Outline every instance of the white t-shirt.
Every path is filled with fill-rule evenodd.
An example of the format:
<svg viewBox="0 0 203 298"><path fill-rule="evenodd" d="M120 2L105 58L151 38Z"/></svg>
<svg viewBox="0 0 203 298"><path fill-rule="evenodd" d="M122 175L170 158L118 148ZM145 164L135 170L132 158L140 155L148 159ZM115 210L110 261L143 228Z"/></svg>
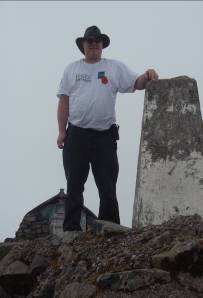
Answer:
<svg viewBox="0 0 203 298"><path fill-rule="evenodd" d="M66 67L58 89L57 96L58 97L63 94L69 96L69 117L68 121L77 126L85 128L92 128L98 130L104 130L109 128L112 124L116 123L115 105L117 92L125 93L129 93L133 92L135 82L138 76L138 74L132 71L125 65L119 61L115 60L102 58L100 61L92 64L88 63L81 59L70 64Z"/></svg>

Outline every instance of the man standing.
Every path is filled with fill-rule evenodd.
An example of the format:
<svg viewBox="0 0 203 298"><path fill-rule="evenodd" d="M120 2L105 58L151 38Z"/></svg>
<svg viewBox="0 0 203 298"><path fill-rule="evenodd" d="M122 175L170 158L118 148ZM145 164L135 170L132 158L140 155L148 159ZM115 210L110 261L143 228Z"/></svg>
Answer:
<svg viewBox="0 0 203 298"><path fill-rule="evenodd" d="M68 65L65 70L58 89L57 95L59 99L57 115L59 128L59 133L57 141L58 148L63 149L63 162L67 183L67 199L65 205L65 217L63 227L64 231L77 231L81 230L80 224L81 212L83 205L83 197L84 185L87 179L89 171L91 165L93 175L98 189L100 200L99 214L98 218L104 220L111 221L120 224L119 210L116 193L116 186L119 168L117 153L118 127L116 123L115 106L117 92L126 93L134 92L136 89L140 90L145 88L147 81L158 79L157 73L152 69L146 71L143 75L139 75L133 72L121 62L116 60L102 58L102 50L110 45L110 39L106 34L102 34L99 28L94 25L86 29L84 36L76 39L76 43L79 49L85 57Z"/></svg>

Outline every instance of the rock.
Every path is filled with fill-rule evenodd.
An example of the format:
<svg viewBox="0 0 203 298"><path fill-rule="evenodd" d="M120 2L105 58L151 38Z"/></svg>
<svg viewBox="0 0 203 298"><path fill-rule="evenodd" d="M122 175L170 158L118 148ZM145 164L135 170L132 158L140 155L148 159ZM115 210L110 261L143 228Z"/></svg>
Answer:
<svg viewBox="0 0 203 298"><path fill-rule="evenodd" d="M158 236L154 237L150 240L148 244L149 246L158 247L163 246L163 243L168 242L166 243L170 243L172 239L171 234L169 231L165 231L165 232Z"/></svg>
<svg viewBox="0 0 203 298"><path fill-rule="evenodd" d="M6 274L8 275L4 275L0 276L0 284L5 290L9 294L13 296L14 295L28 295L32 289L34 283L33 279L30 274Z"/></svg>
<svg viewBox="0 0 203 298"><path fill-rule="evenodd" d="M41 297L46 298L54 298L54 294L55 288L53 285L48 285L50 286L46 286L48 287L44 289L41 294Z"/></svg>
<svg viewBox="0 0 203 298"><path fill-rule="evenodd" d="M48 275L48 272L44 273L46 274L39 275L41 276L37 279L38 281L33 288L33 291L27 296L25 297L30 298L52 298L56 297L55 294L55 289L56 277L55 277L52 275Z"/></svg>
<svg viewBox="0 0 203 298"><path fill-rule="evenodd" d="M203 293L203 276L199 277L195 277L195 278L188 273L180 273L178 276L178 280L181 285L188 289L193 290L199 293Z"/></svg>
<svg viewBox="0 0 203 298"><path fill-rule="evenodd" d="M46 258L41 255L38 255L36 254L30 266L30 273L34 276L36 276L40 274L45 271L48 265L48 263L46 259Z"/></svg>
<svg viewBox="0 0 203 298"><path fill-rule="evenodd" d="M11 297L8 293L7 294L1 286L0 285L0 297L3 298L11 298Z"/></svg>
<svg viewBox="0 0 203 298"><path fill-rule="evenodd" d="M199 246L197 241L193 240L192 240L187 241L178 243L170 250L157 255L152 256L151 261L152 267L159 268L164 270L175 271L189 271L190 269L192 264L193 264L197 261L200 250Z"/></svg>
<svg viewBox="0 0 203 298"><path fill-rule="evenodd" d="M78 254L74 251L72 247L65 245L65 243L59 248L59 252L61 255L60 259L61 263L66 264L66 265L70 263L78 258Z"/></svg>
<svg viewBox="0 0 203 298"><path fill-rule="evenodd" d="M198 239L198 244L201 251L203 251L203 239Z"/></svg>
<svg viewBox="0 0 203 298"><path fill-rule="evenodd" d="M72 283L67 285L64 290L59 297L60 298L91 298L95 297L96 291L96 287L93 285L91 285L86 283L82 283L74 282Z"/></svg>
<svg viewBox="0 0 203 298"><path fill-rule="evenodd" d="M51 239L50 240L52 245L57 247L58 246L61 244L61 239L56 235L52 235Z"/></svg>
<svg viewBox="0 0 203 298"><path fill-rule="evenodd" d="M12 247L11 245L5 244L1 244L0 247L0 261L9 253Z"/></svg>
<svg viewBox="0 0 203 298"><path fill-rule="evenodd" d="M98 293L96 297L97 298L182 298L202 298L202 294L185 288L176 282L170 282L172 283L162 284L163 285L157 284L153 285L142 289L137 291L124 293L123 291L116 291L106 290Z"/></svg>
<svg viewBox="0 0 203 298"><path fill-rule="evenodd" d="M93 224L92 225L92 232L96 234L121 234L126 233L130 231L131 231L131 229L127 227L122 226L118 224L110 222L110 221L99 220L95 220Z"/></svg>
<svg viewBox="0 0 203 298"><path fill-rule="evenodd" d="M87 270L87 266L86 261L82 260L78 262L77 267L77 271L81 273L79 274L85 274Z"/></svg>
<svg viewBox="0 0 203 298"><path fill-rule="evenodd" d="M21 263L22 267L24 263L25 266L25 262L22 261L22 262L18 260L23 260L22 252L28 242L27 243L23 241L21 242L15 242L14 244L8 243L3 245L8 245L9 252L4 256L0 262L0 276L6 273L8 269L8 268L12 269L12 265L13 266L17 267ZM19 262L15 263L17 261ZM9 248L10 246L10 250Z"/></svg>
<svg viewBox="0 0 203 298"><path fill-rule="evenodd" d="M54 284L50 284L48 285L44 285L44 287L35 293L35 291L33 294L33 292L29 294L29 295L25 297L28 298L54 298L55 292L55 286Z"/></svg>
<svg viewBox="0 0 203 298"><path fill-rule="evenodd" d="M6 291L7 292L12 295L27 295L31 291L33 284L33 279L29 273L28 274L29 268L27 265L20 261L15 261L8 266L0 277L0 284Z"/></svg>
<svg viewBox="0 0 203 298"><path fill-rule="evenodd" d="M191 263L191 268L190 273L194 276L198 276L203 275L203 239L199 239L197 240L198 246L200 250L198 254L198 258L196 260L192 265Z"/></svg>
<svg viewBox="0 0 203 298"><path fill-rule="evenodd" d="M132 231L125 233L102 233L95 234L90 231L84 232L74 241L69 244L56 237L51 235L33 240L20 240L13 243L3 243L3 245L10 245L11 249L0 262L0 285L9 297L22 298L48 298L73 297L85 297L112 298L156 298L167 297L202 298L201 285L201 276L203 269L203 263L202 236L196 234L195 229L200 220L197 216L180 216L161 225L144 227L139 231ZM183 256L182 260L190 274L185 276L185 283L183 272L168 272L151 267L150 258L165 253L172 253L172 260L176 263L180 256ZM45 271L40 274L42 266ZM178 282L179 273L182 280ZM178 278L170 280L170 276ZM87 293L90 286L91 292ZM0 298L4 295L0 293ZM186 287L190 284L190 288Z"/></svg>
<svg viewBox="0 0 203 298"><path fill-rule="evenodd" d="M203 221L201 221L196 227L196 234L199 235L203 236Z"/></svg>
<svg viewBox="0 0 203 298"><path fill-rule="evenodd" d="M29 269L29 267L25 264L22 262L17 260L17 261L14 262L9 265L4 272L4 274L24 274L28 273Z"/></svg>
<svg viewBox="0 0 203 298"><path fill-rule="evenodd" d="M107 288L112 290L116 290L131 291L129 292L135 291L144 287L149 286L158 282L159 283L166 283L170 282L171 278L169 273L165 271L157 269L136 269L138 270L120 272L103 274L97 278L97 285L102 288Z"/></svg>
<svg viewBox="0 0 203 298"><path fill-rule="evenodd" d="M62 242L68 244L72 242L74 240L80 237L83 233L82 231L66 231L65 233L64 231L62 238L63 236L62 241Z"/></svg>
<svg viewBox="0 0 203 298"><path fill-rule="evenodd" d="M4 243L11 243L15 242L15 239L10 237L6 237L8 238L5 238Z"/></svg>

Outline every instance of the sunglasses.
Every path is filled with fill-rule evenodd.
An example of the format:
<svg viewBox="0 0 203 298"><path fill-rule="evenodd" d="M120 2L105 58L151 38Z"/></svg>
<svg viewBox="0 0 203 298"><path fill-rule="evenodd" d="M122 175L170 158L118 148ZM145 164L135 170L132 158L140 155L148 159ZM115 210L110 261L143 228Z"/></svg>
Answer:
<svg viewBox="0 0 203 298"><path fill-rule="evenodd" d="M98 43L102 41L103 40L99 37L94 37L96 38L88 38L84 40L86 40L88 44L92 44L93 42Z"/></svg>

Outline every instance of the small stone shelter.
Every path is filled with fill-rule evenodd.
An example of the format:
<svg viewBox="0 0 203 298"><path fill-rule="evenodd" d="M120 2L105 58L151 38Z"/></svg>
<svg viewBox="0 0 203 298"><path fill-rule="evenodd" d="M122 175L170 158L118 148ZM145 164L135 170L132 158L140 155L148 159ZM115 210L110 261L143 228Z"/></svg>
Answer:
<svg viewBox="0 0 203 298"><path fill-rule="evenodd" d="M62 188L58 194L44 202L27 213L24 217L16 233L16 239L34 239L40 237L48 236L50 234L61 236L63 235L64 206L65 201L67 197ZM86 231L89 225L93 224L93 220L97 219L96 215L84 206L81 215L81 226L84 231Z"/></svg>

